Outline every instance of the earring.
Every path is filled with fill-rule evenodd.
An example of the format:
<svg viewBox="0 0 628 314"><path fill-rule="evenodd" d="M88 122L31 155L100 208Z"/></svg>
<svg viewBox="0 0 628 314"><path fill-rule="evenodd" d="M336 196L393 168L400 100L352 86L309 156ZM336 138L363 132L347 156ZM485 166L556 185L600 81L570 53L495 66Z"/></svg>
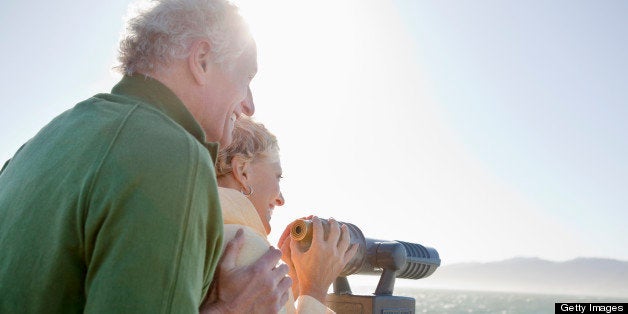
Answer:
<svg viewBox="0 0 628 314"><path fill-rule="evenodd" d="M246 193L241 189L240 191L243 195L247 196L247 197L252 195L253 193L253 189L251 185L247 185L249 189L249 191L250 192Z"/></svg>

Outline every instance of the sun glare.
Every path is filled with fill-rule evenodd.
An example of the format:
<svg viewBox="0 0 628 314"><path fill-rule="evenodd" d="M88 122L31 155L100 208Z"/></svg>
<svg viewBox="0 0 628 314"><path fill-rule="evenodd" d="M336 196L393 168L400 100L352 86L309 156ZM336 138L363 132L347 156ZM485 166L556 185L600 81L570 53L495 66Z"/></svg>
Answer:
<svg viewBox="0 0 628 314"><path fill-rule="evenodd" d="M553 229L555 222L544 219L537 208L515 190L501 182L472 156L443 117L445 112L430 99L430 85L420 67L421 58L414 40L393 3L377 1L320 1L314 2L241 0L237 2L257 41L259 70L252 87L256 104L256 119L266 125L279 139L285 178L281 184L287 204L275 211L270 239L274 243L285 226L296 218L313 214L353 222L375 237L408 240L436 247L452 262L480 257L487 261L528 252L508 241L549 241L544 235L557 230L545 250L531 247L528 253L561 254L552 249L558 245L571 248L575 243L569 239L569 230ZM531 236L526 227L535 223L539 232ZM509 240L493 236L509 232ZM467 240L483 246L469 246Z"/></svg>

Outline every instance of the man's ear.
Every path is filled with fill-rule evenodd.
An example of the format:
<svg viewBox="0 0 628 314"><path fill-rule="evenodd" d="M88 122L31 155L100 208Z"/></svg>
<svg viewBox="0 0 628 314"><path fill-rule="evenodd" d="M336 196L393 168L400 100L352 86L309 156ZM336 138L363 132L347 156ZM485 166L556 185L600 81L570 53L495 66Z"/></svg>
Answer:
<svg viewBox="0 0 628 314"><path fill-rule="evenodd" d="M232 159L231 163L232 171L234 178L239 184L242 188L246 188L248 184L248 179L250 168L250 162L245 161L242 157L237 156Z"/></svg>
<svg viewBox="0 0 628 314"><path fill-rule="evenodd" d="M206 40L198 40L192 46L190 55L188 58L188 65L193 76L197 83L201 85L207 85L207 77L206 75L210 68L211 64L211 47L210 43Z"/></svg>

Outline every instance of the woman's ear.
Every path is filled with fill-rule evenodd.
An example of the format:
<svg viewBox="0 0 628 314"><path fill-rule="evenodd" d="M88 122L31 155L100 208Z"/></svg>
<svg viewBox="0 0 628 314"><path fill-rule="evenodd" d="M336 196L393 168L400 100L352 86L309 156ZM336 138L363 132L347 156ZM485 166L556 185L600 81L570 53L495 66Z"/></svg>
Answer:
<svg viewBox="0 0 628 314"><path fill-rule="evenodd" d="M244 160L242 157L236 156L231 160L232 173L235 180L239 183L242 188L246 188L248 183L248 178L250 167L250 163Z"/></svg>
<svg viewBox="0 0 628 314"><path fill-rule="evenodd" d="M191 50L190 56L188 58L188 65L193 76L197 83L201 85L207 85L207 78L206 74L209 69L211 61L211 47L209 42L205 40L198 40L193 46Z"/></svg>

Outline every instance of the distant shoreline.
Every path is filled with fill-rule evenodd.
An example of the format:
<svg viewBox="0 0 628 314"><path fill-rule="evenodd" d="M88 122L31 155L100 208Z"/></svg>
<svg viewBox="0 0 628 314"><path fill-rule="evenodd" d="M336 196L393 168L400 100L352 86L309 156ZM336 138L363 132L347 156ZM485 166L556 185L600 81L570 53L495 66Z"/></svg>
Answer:
<svg viewBox="0 0 628 314"><path fill-rule="evenodd" d="M552 298L558 300L555 302L580 302L584 301L593 302L628 302L628 296L623 297L619 296L584 295L579 295L555 293L520 291L483 290L467 289L420 287L403 287L403 286L395 289L394 295L403 296L409 296L413 297L418 293L425 292L446 293L453 294L458 293L462 294L467 293L473 293L491 295L516 295L543 298Z"/></svg>

